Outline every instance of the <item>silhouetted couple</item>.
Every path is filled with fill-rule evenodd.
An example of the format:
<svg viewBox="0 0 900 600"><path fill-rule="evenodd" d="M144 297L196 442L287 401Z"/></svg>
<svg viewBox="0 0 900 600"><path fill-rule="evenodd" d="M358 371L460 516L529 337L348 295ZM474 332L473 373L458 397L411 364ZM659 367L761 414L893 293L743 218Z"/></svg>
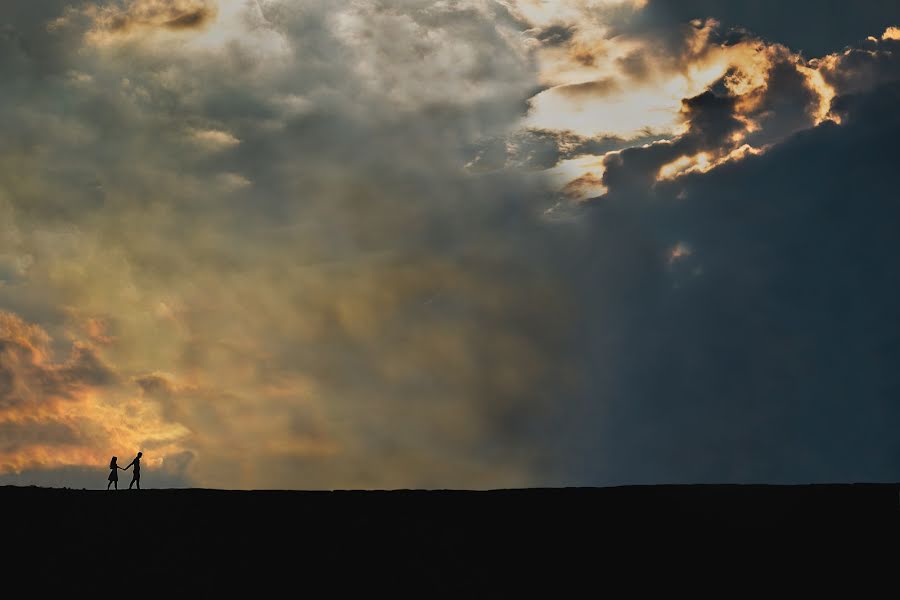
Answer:
<svg viewBox="0 0 900 600"><path fill-rule="evenodd" d="M113 456L109 466L111 472L108 478L109 482L107 488L108 490L110 485L114 485L115 489L117 490L118 475L117 472L118 469L127 470L133 466L133 478L128 488L132 490L132 486L136 484L139 491L140 489L140 460L142 456L142 452L138 452L137 455L127 467L123 468L117 465L117 457Z"/></svg>

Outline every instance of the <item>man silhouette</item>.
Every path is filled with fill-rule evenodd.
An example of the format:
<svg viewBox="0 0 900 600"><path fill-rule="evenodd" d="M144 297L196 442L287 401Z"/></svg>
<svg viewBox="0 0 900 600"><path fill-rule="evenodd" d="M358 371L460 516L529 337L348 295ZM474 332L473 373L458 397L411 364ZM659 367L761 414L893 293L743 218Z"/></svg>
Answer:
<svg viewBox="0 0 900 600"><path fill-rule="evenodd" d="M132 485L137 484L137 489L140 490L140 460L142 456L142 452L138 452L137 455L129 465L122 470L127 470L134 465L133 478L129 486L129 490L132 489Z"/></svg>

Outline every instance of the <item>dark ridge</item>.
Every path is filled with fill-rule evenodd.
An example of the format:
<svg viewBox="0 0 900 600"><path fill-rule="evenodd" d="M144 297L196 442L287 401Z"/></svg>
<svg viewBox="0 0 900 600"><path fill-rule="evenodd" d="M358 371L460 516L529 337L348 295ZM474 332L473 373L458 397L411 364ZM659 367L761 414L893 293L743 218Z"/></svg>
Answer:
<svg viewBox="0 0 900 600"><path fill-rule="evenodd" d="M620 578L631 569L644 569L643 581L698 569L737 573L750 569L757 573L798 572L803 562L813 560L816 569L865 554L869 569L894 569L900 554L900 486L892 484L788 486L740 485L716 486L653 486L475 491L434 490L360 491L233 491L198 489L96 491L15 487L0 488L0 506L4 510L3 548L16 550L12 561L3 562L6 571L29 581L103 593L109 580L125 590L132 581L170 591L222 591L242 587L305 590L324 585L333 596L351 591L412 590L419 597L498 597L487 589L536 591L536 585L605 584L601 578Z"/></svg>

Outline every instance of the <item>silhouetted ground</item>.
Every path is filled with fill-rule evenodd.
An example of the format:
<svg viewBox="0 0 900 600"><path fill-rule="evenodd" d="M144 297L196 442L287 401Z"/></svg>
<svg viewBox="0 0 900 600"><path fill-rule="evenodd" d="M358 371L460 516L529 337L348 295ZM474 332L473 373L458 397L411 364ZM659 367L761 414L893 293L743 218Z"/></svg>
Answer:
<svg viewBox="0 0 900 600"><path fill-rule="evenodd" d="M184 490L101 491L0 487L0 507L4 511L2 541L7 557L0 583L21 580L37 586L36 591L58 586L99 594L130 590L222 592L245 586L294 590L297 596L318 588L340 596L349 591L402 590L416 596L497 597L496 589L534 592L542 586L593 585L603 588L609 581L627 579L633 588L686 581L725 570L741 580L799 571L805 560L819 573L864 555L874 576L881 569L896 569L900 536L900 485L821 485L817 486L668 486L475 491L312 492Z"/></svg>

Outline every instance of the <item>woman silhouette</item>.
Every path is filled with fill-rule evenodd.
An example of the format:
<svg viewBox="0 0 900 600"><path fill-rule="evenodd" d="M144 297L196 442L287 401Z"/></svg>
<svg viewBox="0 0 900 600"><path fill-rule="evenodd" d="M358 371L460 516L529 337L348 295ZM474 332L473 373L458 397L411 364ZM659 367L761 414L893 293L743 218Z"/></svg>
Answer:
<svg viewBox="0 0 900 600"><path fill-rule="evenodd" d="M110 462L109 469L110 467L111 471L108 478L109 482L107 488L109 489L110 484L114 484L117 491L117 487L118 477L117 470L122 468L117 465L117 457L113 456Z"/></svg>

